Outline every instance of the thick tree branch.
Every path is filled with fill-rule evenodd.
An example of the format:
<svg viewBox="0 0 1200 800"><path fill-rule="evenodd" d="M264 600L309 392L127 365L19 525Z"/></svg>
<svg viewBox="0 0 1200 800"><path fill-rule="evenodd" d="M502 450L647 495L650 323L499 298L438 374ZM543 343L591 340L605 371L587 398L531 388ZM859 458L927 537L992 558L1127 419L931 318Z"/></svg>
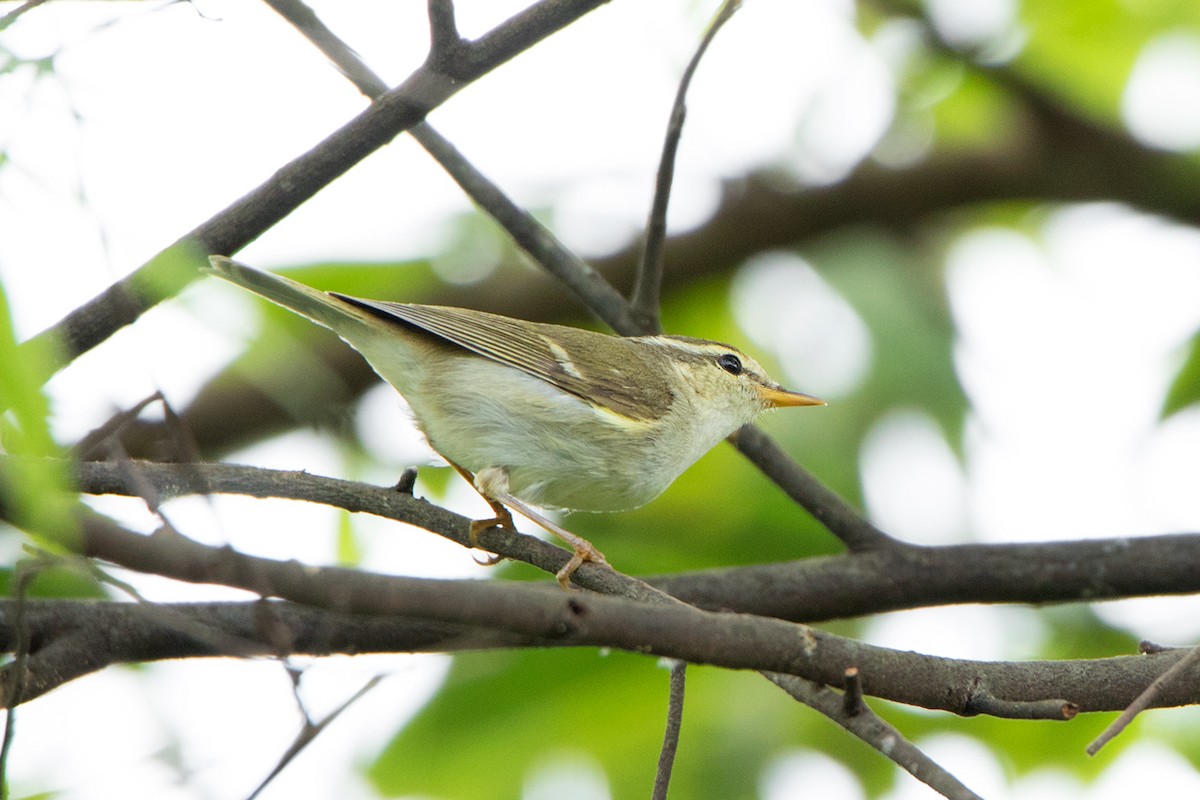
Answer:
<svg viewBox="0 0 1200 800"><path fill-rule="evenodd" d="M459 652L481 649L554 646L559 642L450 624L422 622L395 616L341 614L278 601L146 605L130 603L53 601L29 601L24 608L24 627L36 650L25 666L26 701L82 675L113 664L228 655L270 657L397 652ZM839 695L828 688L776 672L767 676L794 698L814 708L868 743L885 750L887 757L949 797L971 797L958 791L956 781L888 725L863 707L853 713L846 711ZM671 711L666 738L669 745L677 741L684 663L679 661L672 671ZM10 650L17 645L16 601L0 601L0 650ZM0 673L0 696L17 677L11 665ZM656 787L666 787L667 770L661 766Z"/></svg>
<svg viewBox="0 0 1200 800"><path fill-rule="evenodd" d="M967 715L992 708L1044 707L1050 700L1066 710L1071 704L1084 711L1124 708L1146 685L1187 651L1168 651L1152 655L1099 660L1019 664L960 661L878 648L780 620L741 614L708 612L678 603L664 603L643 591L642 599L563 593L555 587L502 582L440 581L404 578L250 557L229 549L204 546L164 529L151 537L133 534L100 517L89 514L80 520L79 551L133 570L193 582L222 584L343 614L388 615L515 634L558 646L607 646L738 669L754 669L791 674L821 683L839 685L847 668L858 668L866 694ZM348 482L332 482L322 492L376 498L383 505L425 506L425 513L447 514L398 493L372 490L362 495ZM198 471L176 466L171 481L164 480L171 466L149 465L136 482L157 481L167 495L185 485ZM1184 679L1170 683L1154 700L1155 706L1196 702L1195 677L1190 669ZM638 583L594 564L580 581L610 579L617 582L603 590L634 593L619 581ZM206 476L209 486L225 481L247 487L246 477L218 468ZM105 479L121 484L134 469L107 471ZM287 483L302 483L314 477L290 473ZM52 641L30 652L54 653ZM110 625L91 626L90 630L108 633Z"/></svg>
<svg viewBox="0 0 1200 800"><path fill-rule="evenodd" d="M84 601L27 600L23 618L31 644L24 675L23 700L28 701L76 678L114 664L216 656L251 657L280 657L293 654L324 655L384 652L448 652L512 647L530 644L528 638L501 632L394 617L342 614L288 603L274 602L146 604ZM16 601L0 601L0 649L10 653L18 642L15 620ZM12 663L0 672L0 698L7 697L16 677Z"/></svg>
<svg viewBox="0 0 1200 800"><path fill-rule="evenodd" d="M651 583L691 604L806 622L855 617L887 611L963 603L1023 603L1036 604L1096 601L1144 596L1200 593L1200 576L1190 567L1200 559L1200 533L1180 533L1147 536L1026 543L969 544L929 547L906 544L894 549L742 567L735 567L648 578Z"/></svg>
<svg viewBox="0 0 1200 800"><path fill-rule="evenodd" d="M740 615L710 614L676 604L651 604L683 613L683 617L641 619L643 603L607 610L598 629L595 603L605 598L565 596L551 589L520 585L517 598L504 595L507 584L487 584L489 597L459 597L462 582L430 582L253 559L228 550L204 547L167 531L148 538L123 531L94 516L84 521L84 551L131 568L188 580L236 585L267 596L282 596L331 609L338 613L381 614L446 623L451 629L440 637L436 626L420 631L443 650L475 646L480 642L463 637L461 626L503 630L518 637L483 640L482 646L613 646L732 667L747 666L828 683L830 668L872 677L871 694L924 705L936 695L944 699L938 707L962 714L989 713L1012 718L1070 719L1082 704L1056 689L1075 682L1075 692L1097 700L1092 681L1136 695L1145 679L1140 658L1016 665L953 661L875 648L800 627L788 635L782 623ZM852 714L844 702L830 711L814 706L950 797L972 797L960 783L869 715ZM106 636L86 648L92 659L71 660L81 642L40 646L24 671L8 678L39 693L53 688L55 674L64 680L121 659L112 644L123 640L118 636ZM197 470L186 466L148 465L158 476L165 495L196 479ZM274 623L266 640L276 655L290 651L298 638ZM210 487L223 479L238 487L250 486L242 468L230 468L202 482ZM746 653L790 659L791 668L741 661ZM783 642L787 651L802 650L804 657L762 652L764 641ZM333 482L322 490L333 497L353 492L353 484ZM221 637L211 634L192 641L210 655ZM138 465L126 465L108 478L129 481ZM121 630L120 625L88 625L87 630ZM231 638L239 655L248 652L241 639ZM184 479L176 483L160 480L172 471ZM535 609L535 595L549 601L547 608ZM424 611L427 605L448 606L456 610ZM824 690L812 688L800 693L820 698ZM768 676L787 689L786 675ZM131 653L138 660L150 660L144 650ZM173 623L170 636L177 641L181 629ZM303 485L313 476L290 476ZM339 620L337 630L349 630L352 626ZM1165 692L1155 703L1171 703ZM1065 666L1078 671L1055 675ZM145 475L132 482L147 484Z"/></svg>
<svg viewBox="0 0 1200 800"><path fill-rule="evenodd" d="M1086 601L1166 594L1188 594L1200 591L1200 574L1190 566L1200 561L1200 534L1174 534L1141 537L1013 544L980 544L926 547L903 544L893 548L797 561L713 570L650 578L651 583L688 604L805 622L862 616L881 612L958 603L1044 603ZM194 494L225 493L306 500L413 524L466 546L469 519L392 489L309 474L223 464L176 465L147 462L92 462L73 466L78 488L88 494L115 494L137 497L148 486L163 499ZM481 543L490 550L553 573L567 561L567 551L536 538L493 529L482 534ZM610 582L614 574L586 564L578 574L581 581L597 581L588 587L607 592L627 591ZM20 459L0 455L0 468L19 471Z"/></svg>
<svg viewBox="0 0 1200 800"><path fill-rule="evenodd" d="M979 712L974 701L982 692L1000 702L1014 704L1054 700L1087 711L1123 709L1160 672L1186 654L1178 651L1106 659L1020 663L966 661L875 647L788 622L740 614L707 612L680 604L647 603L620 597L562 592L551 587L520 583L416 579L264 559L199 544L176 534L162 533L149 537L130 533L97 516L82 519L82 553L134 570L192 582L217 583L342 614L380 616L480 628L556 646L610 647L736 669L754 669L788 674L825 684L840 684L847 668L858 667L867 694L918 706L969 715ZM1198 702L1197 670L1190 670L1183 680L1172 682L1153 701L1158 707Z"/></svg>

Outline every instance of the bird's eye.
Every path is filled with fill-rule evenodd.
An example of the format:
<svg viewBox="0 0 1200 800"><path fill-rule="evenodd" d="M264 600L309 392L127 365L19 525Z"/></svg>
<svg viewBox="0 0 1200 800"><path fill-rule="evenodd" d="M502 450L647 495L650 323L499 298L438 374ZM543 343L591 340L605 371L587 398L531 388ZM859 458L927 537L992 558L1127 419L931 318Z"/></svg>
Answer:
<svg viewBox="0 0 1200 800"><path fill-rule="evenodd" d="M732 375L740 375L743 370L743 365L740 359L735 355L731 353L724 353L717 357L717 364L724 370Z"/></svg>

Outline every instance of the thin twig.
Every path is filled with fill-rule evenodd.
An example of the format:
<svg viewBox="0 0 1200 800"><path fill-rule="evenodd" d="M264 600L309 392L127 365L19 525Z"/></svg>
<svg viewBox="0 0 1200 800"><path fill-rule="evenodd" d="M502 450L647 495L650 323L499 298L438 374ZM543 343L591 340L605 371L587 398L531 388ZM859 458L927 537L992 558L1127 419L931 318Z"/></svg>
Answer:
<svg viewBox="0 0 1200 800"><path fill-rule="evenodd" d="M741 0L725 0L709 25L681 77L673 103L658 168L655 189L643 239L643 248L635 277L632 298L633 313L644 331L650 333L661 333L660 307L666 233L666 218L673 180L677 153L687 112L686 97L693 76L702 58L719 30L741 6Z"/></svg>
<svg viewBox="0 0 1200 800"><path fill-rule="evenodd" d="M795 501L842 541L852 553L880 549L895 549L902 546L900 542L873 525L862 515L789 456L760 429L748 424L729 437L734 446Z"/></svg>
<svg viewBox="0 0 1200 800"><path fill-rule="evenodd" d="M1185 672L1193 669L1200 661L1200 647L1191 647L1188 652L1168 669L1152 681L1134 700L1086 749L1089 756L1095 756L1097 752L1126 728L1140 712L1149 707L1161 694L1165 688L1169 686Z"/></svg>
<svg viewBox="0 0 1200 800"><path fill-rule="evenodd" d="M978 713L1000 718L1013 719L1067 721L1073 719L1079 713L1079 706L1075 703L1059 698L1052 698L1024 701L1016 701L997 698L982 690L977 690L970 695L967 706L969 713Z"/></svg>
<svg viewBox="0 0 1200 800"><path fill-rule="evenodd" d="M26 13L43 4L47 0L25 0L27 1L0 18L0 32L6 29L12 24L21 16Z"/></svg>
<svg viewBox="0 0 1200 800"><path fill-rule="evenodd" d="M282 771L292 761L334 721L345 711L377 686L385 676L377 675L372 678L348 699L331 712L319 722L314 723L301 702L298 692L298 683L294 677L293 688L304 719L302 729L271 771L246 799L255 800L261 793Z"/></svg>
<svg viewBox="0 0 1200 800"><path fill-rule="evenodd" d="M646 332L634 317L627 301L601 274L567 248L538 220L511 200L502 190L474 167L454 146L427 123L412 127L410 133L442 166L469 197L505 229L515 242L549 273L558 279L592 312L615 331L624 335L639 335Z"/></svg>
<svg viewBox="0 0 1200 800"><path fill-rule="evenodd" d="M668 698L668 709L664 739L658 763L652 796L653 800L666 800L671 775L680 735L685 694L687 661L673 661L671 665Z"/></svg>
<svg viewBox="0 0 1200 800"><path fill-rule="evenodd" d="M768 678L798 701L816 710L868 744L919 780L950 800L982 800L979 796L970 790L953 775L930 758L906 738L894 727L875 714L864 702L855 714L847 714L843 696L825 686L789 675L764 673Z"/></svg>
<svg viewBox="0 0 1200 800"><path fill-rule="evenodd" d="M410 128L410 133L450 175L467 195L499 223L516 243L579 298L583 304L614 330L625 335L638 335L646 332L634 318L627 302L597 271L560 243L544 225L510 199L499 187L480 172L446 139L427 122L422 122ZM264 0L311 41L365 95L373 99L387 88L350 46L344 43L299 0ZM431 6L430 23L436 39L443 36L437 32L447 24Z"/></svg>
<svg viewBox="0 0 1200 800"><path fill-rule="evenodd" d="M707 570L648 578L650 582L691 605L807 622L958 603L1058 603L1166 594L1193 594L1200 590L1200 576L1192 566L1200 557L1200 533L1053 542L910 547L788 562ZM65 466L80 492L136 496L137 488L130 484L129 470L138 470L139 480L151 482L165 499L211 492L302 500L375 515L418 526L467 546L469 519L394 489L301 472L274 470L230 464L173 464L137 461L129 465L95 462ZM536 537L489 531L480 534L488 549L505 548L504 554L553 573L563 565L569 553ZM0 472L19 476L25 459L0 454Z"/></svg>
<svg viewBox="0 0 1200 800"><path fill-rule="evenodd" d="M438 66L454 62L465 43L458 32L453 0L428 0L427 4L430 33L429 63Z"/></svg>
<svg viewBox="0 0 1200 800"><path fill-rule="evenodd" d="M855 716L862 712L865 708L860 670L856 667L848 667L844 673L843 698L843 713L848 717Z"/></svg>
<svg viewBox="0 0 1200 800"><path fill-rule="evenodd" d="M100 458L103 454L98 451L136 419L144 409L153 403L165 399L161 391L156 391L128 409L119 411L103 423L79 439L70 450L74 459L84 461Z"/></svg>
<svg viewBox="0 0 1200 800"><path fill-rule="evenodd" d="M608 0L539 0L470 43L452 75L423 64L404 81L313 148L274 171L272 177L182 237L132 273L45 330L20 345L21 356L36 366L38 380L44 381L164 299L175 295L199 277L198 269L212 253L231 255L266 231L338 177L420 121L434 109L470 83L595 9Z"/></svg>
<svg viewBox="0 0 1200 800"><path fill-rule="evenodd" d="M325 55L338 70L368 97L373 100L388 92L389 86L365 64L356 52L326 26L309 6L301 0L262 0L300 32Z"/></svg>

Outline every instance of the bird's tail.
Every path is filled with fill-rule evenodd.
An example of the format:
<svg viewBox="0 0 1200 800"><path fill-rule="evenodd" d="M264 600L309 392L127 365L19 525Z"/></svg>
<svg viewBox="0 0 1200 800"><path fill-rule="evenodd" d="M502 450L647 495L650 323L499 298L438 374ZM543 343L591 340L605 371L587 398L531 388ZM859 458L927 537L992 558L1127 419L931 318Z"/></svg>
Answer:
<svg viewBox="0 0 1200 800"><path fill-rule="evenodd" d="M332 295L279 275L264 272L222 256L209 256L210 265L205 271L248 290L330 329L348 339L363 326L374 327L367 313L353 305Z"/></svg>

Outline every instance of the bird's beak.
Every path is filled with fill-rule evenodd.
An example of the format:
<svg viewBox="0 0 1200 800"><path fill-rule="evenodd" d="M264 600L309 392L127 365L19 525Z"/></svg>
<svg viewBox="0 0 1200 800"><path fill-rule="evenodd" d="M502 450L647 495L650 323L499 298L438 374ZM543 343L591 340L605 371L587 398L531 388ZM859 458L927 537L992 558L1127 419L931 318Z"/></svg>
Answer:
<svg viewBox="0 0 1200 800"><path fill-rule="evenodd" d="M812 396L782 389L763 386L758 386L757 390L760 396L770 408L825 405L825 401Z"/></svg>

